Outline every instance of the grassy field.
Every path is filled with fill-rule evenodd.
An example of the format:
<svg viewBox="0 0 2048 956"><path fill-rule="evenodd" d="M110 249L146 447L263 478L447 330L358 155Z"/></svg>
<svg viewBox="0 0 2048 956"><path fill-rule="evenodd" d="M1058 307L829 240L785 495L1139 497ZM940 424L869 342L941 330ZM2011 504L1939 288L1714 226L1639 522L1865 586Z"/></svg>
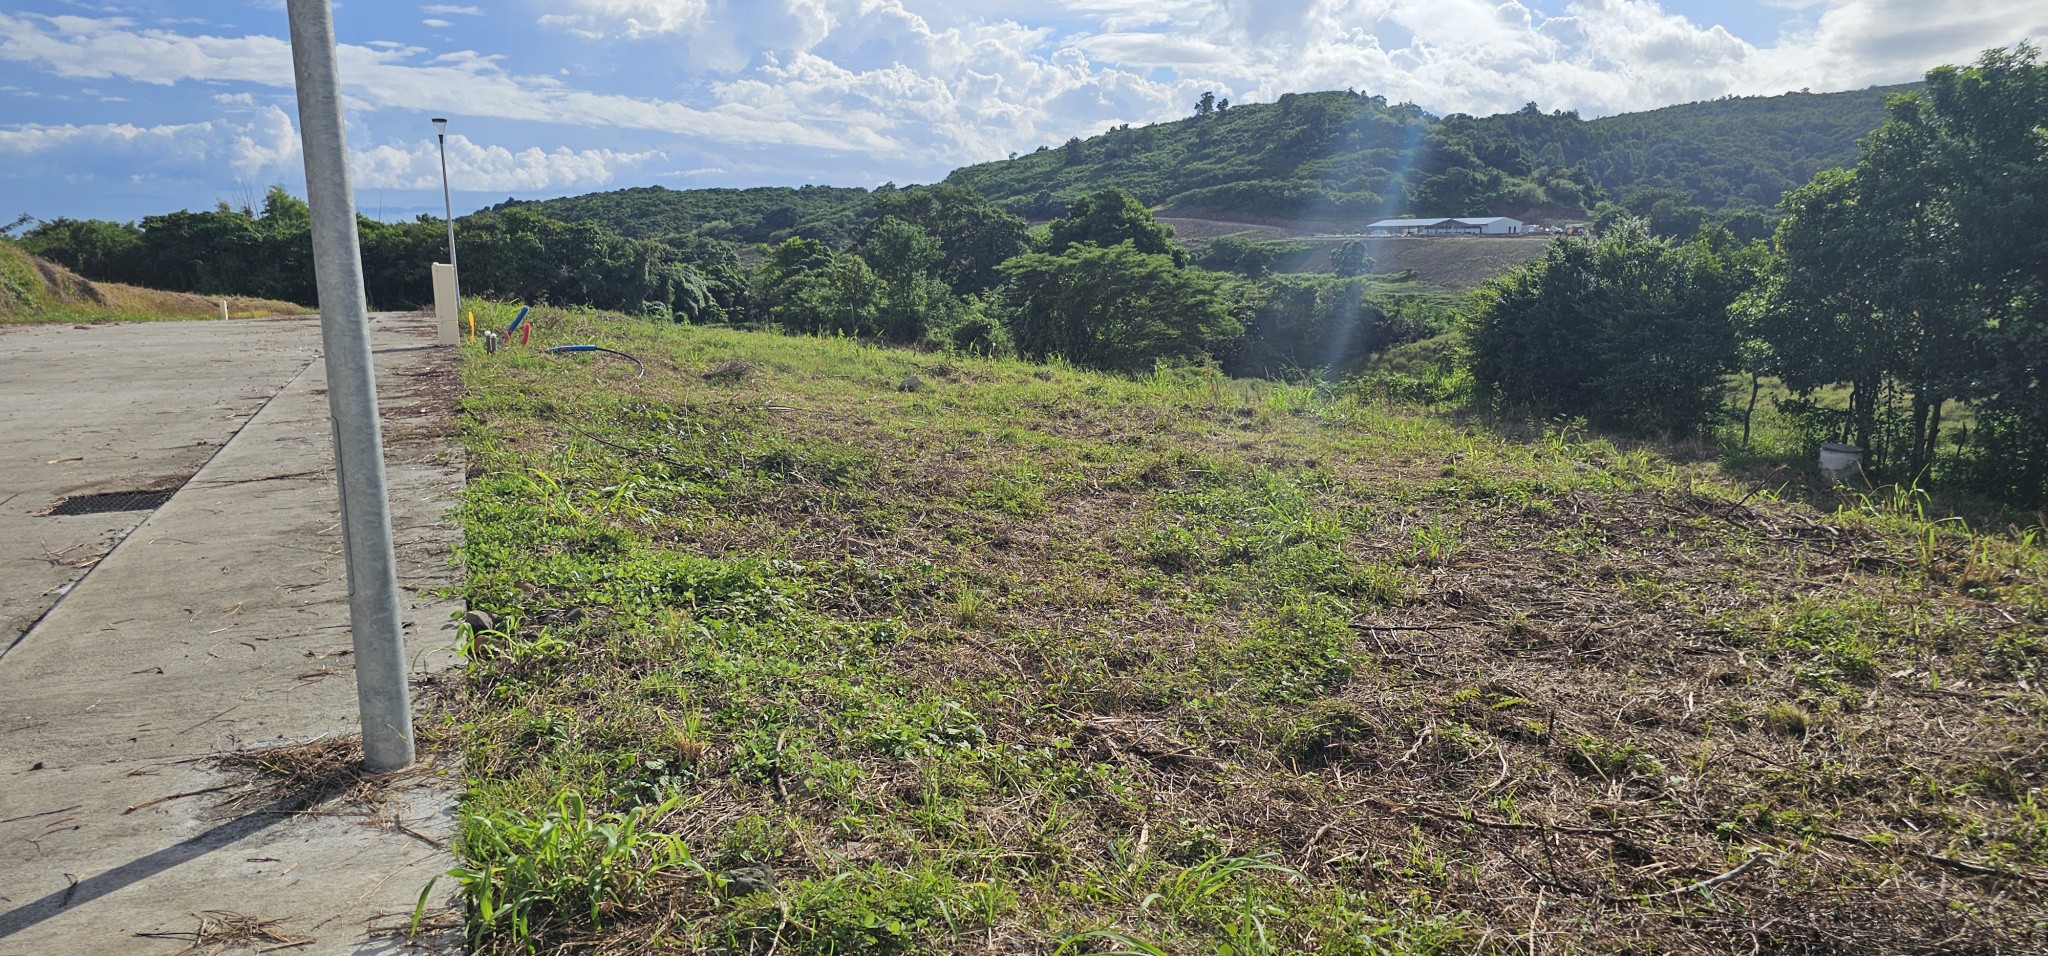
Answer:
<svg viewBox="0 0 2048 956"><path fill-rule="evenodd" d="M31 256L12 243L0 239L0 324L45 324L120 321L184 320L218 318L221 298L88 281L67 270ZM244 297L225 297L232 318L264 317L307 313L313 310L292 303Z"/></svg>
<svg viewBox="0 0 2048 956"><path fill-rule="evenodd" d="M1129 381L1058 367L867 348L854 343L541 312L544 343L595 342L637 354L646 372L612 356L469 355L462 408L471 475L462 515L467 599L498 623L465 634L467 777L458 848L473 940L481 952L1229 954L2041 952L2048 944L2047 560L2033 542L1923 522L1906 502L1849 500L1823 511L1569 432L1529 433L1300 388L1181 374Z"/></svg>

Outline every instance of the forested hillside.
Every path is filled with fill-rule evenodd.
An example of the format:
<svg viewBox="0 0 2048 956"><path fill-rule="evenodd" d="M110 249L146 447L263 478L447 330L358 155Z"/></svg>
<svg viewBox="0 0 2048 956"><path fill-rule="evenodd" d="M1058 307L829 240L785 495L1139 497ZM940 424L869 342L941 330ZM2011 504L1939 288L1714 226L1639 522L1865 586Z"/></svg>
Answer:
<svg viewBox="0 0 2048 956"><path fill-rule="evenodd" d="M594 220L631 238L656 239L697 236L745 244L768 242L795 233L803 223L842 218L867 198L866 188L819 186L676 190L656 185L537 201L507 200L488 211L521 208L566 222Z"/></svg>
<svg viewBox="0 0 2048 956"><path fill-rule="evenodd" d="M1886 98L1918 88L1919 83L1829 94L1786 94L1781 96L1732 98L1607 117L1586 123L1596 147L1580 161L1615 196L1662 187L1683 190L1693 203L1713 210L1741 206L1775 207L1783 194L1805 183L1822 169L1854 165L1858 142L1884 121Z"/></svg>
<svg viewBox="0 0 2048 956"><path fill-rule="evenodd" d="M1140 128L1123 128L1009 160L966 167L949 176L1024 215L1047 215L1076 195L1105 184L1127 189L1152 206L1316 220L1347 220L1404 214L1453 215L1592 216L1612 208L1649 216L1668 232L1689 234L1707 216L1731 219L1775 206L1780 196L1822 169L1854 163L1857 141L1883 122L1885 97L1912 88L1902 86L1841 93L1732 98L1586 121L1569 112L1542 113L1533 103L1518 112L1486 117L1453 115L1438 121L1410 105L1386 103L1383 97L1340 92L1283 95L1276 103L1211 109L1181 121Z"/></svg>
<svg viewBox="0 0 2048 956"><path fill-rule="evenodd" d="M1204 215L1352 222L1389 216L1506 214L1545 221L1639 214L1665 235L1688 236L1706 221L1723 222L1744 238L1763 235L1778 198L1822 169L1854 164L1857 141L1883 122L1884 99L1910 85L1839 93L1730 98L1592 120L1530 107L1501 115L1433 117L1415 106L1345 91L1284 95L1270 104L1209 103L1188 119L1141 127L1125 126L1025 155L958 169L945 181L974 189L1014 213L1037 221L1057 216L1075 199L1106 187L1118 187L1151 206ZM570 223L589 219L633 238L662 240L686 250L701 238L751 244L798 236L836 241L849 237L867 190L825 186L682 190L653 186L531 202L508 200L491 211L518 207Z"/></svg>

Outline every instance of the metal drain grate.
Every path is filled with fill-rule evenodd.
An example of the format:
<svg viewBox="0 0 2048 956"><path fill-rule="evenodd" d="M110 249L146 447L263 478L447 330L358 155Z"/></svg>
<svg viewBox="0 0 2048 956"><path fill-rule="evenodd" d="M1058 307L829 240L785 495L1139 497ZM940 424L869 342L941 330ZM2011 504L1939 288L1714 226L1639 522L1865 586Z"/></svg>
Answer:
<svg viewBox="0 0 2048 956"><path fill-rule="evenodd" d="M153 510L161 506L173 497L175 491L147 491L143 492L118 492L75 497L65 500L46 513L51 516L72 516L120 512Z"/></svg>

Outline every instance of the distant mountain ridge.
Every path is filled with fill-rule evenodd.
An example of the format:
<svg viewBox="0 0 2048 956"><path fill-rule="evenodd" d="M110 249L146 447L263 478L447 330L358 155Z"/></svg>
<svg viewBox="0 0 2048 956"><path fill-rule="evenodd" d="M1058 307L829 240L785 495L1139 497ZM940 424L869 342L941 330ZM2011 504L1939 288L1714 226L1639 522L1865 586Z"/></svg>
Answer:
<svg viewBox="0 0 2048 956"><path fill-rule="evenodd" d="M1916 88L1911 84L1837 93L1731 97L1585 121L1572 112L1541 112L1533 103L1519 111L1488 116L1433 116L1414 106L1348 91L1288 94L1271 103L1239 105L1143 127L1126 126L1012 158L958 168L943 181L970 187L1026 218L1050 218L1080 196L1113 185L1151 206L1214 216L1352 222L1409 214L1440 216L1505 215L1538 220L1590 218L1622 209L1650 217L1659 230L1686 234L1706 220L1725 221L1758 235L1781 195L1822 169L1854 164L1857 141L1882 124L1887 96ZM673 190L655 186L530 202L510 201L493 209L518 206L566 221L592 220L628 235L684 245L707 238L748 244L790 235L843 238L869 191L856 187Z"/></svg>

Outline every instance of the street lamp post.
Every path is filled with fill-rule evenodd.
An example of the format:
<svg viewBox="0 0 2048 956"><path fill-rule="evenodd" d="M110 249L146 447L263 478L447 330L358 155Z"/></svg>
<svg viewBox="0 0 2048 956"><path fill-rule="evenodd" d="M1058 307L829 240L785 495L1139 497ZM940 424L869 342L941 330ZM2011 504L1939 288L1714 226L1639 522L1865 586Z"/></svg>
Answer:
<svg viewBox="0 0 2048 956"><path fill-rule="evenodd" d="M456 282L459 296L459 271L452 214L452 195L450 191L446 159L446 128L449 121L445 118L433 118L432 122L436 129L440 152L440 159L444 190L444 205L447 236L449 264L456 274Z"/></svg>
<svg viewBox="0 0 2048 956"><path fill-rule="evenodd" d="M330 0L286 0L311 221L311 232L340 498L350 623L366 767L376 772L396 771L414 762L415 752L403 633L360 243L344 133L341 90Z"/></svg>

